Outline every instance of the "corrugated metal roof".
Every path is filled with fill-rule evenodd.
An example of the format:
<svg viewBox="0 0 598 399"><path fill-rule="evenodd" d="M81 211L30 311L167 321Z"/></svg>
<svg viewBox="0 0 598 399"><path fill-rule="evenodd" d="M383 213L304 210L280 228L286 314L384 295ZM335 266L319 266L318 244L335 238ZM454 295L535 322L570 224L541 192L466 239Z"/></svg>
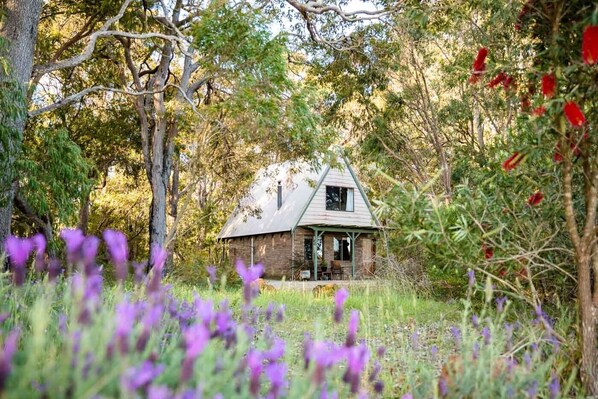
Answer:
<svg viewBox="0 0 598 399"><path fill-rule="evenodd" d="M251 187L247 196L243 198L218 235L218 239L237 237L286 231L290 231L295 225L306 203L310 198L318 181L327 168L323 167L317 170L306 163L299 163L285 162L280 164L275 164L259 171L255 181ZM278 180L282 183L283 200L281 208L277 210L277 190Z"/></svg>
<svg viewBox="0 0 598 399"><path fill-rule="evenodd" d="M318 170L306 163L286 162L279 164L275 164L258 172L255 181L251 187L248 195L243 198L218 235L218 239L223 239L288 231L296 227L314 195L319 183L323 180L331 167L324 165ZM369 204L347 161L343 159L340 161L352 175L369 208ZM278 181L281 181L283 194L282 205L278 210L277 195ZM378 224L375 220L371 226L375 229Z"/></svg>

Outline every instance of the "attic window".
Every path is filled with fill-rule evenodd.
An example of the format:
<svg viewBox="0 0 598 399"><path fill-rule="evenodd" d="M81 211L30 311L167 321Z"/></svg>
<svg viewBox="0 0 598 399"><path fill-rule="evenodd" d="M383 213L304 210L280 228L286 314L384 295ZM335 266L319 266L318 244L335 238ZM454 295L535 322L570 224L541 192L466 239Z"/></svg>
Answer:
<svg viewBox="0 0 598 399"><path fill-rule="evenodd" d="M326 210L345 211L354 211L354 192L353 188L349 188L332 186L326 186Z"/></svg>

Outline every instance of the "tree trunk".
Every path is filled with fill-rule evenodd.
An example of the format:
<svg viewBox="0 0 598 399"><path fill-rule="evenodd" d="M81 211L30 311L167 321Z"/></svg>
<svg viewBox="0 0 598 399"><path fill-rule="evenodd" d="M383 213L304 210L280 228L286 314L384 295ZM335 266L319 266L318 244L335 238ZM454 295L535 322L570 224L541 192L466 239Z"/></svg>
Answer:
<svg viewBox="0 0 598 399"><path fill-rule="evenodd" d="M7 126L11 133L0 145L0 159L4 161L2 167L4 176L0 190L1 195L0 202L0 249L9 234L13 208L13 202L17 187L13 181L13 169L16 156L20 150L26 118L26 106L25 99L27 87L32 72L34 51L37 38L37 29L42 7L43 0L4 0L1 9L4 15L0 29L0 37L6 43L1 43L0 58L4 58L8 62L10 71L5 71L0 67L0 90L6 90L11 81L16 81L19 86L19 103L20 112L9 122L12 126ZM0 109L0 119L4 121L12 118L5 118L4 111Z"/></svg>
<svg viewBox="0 0 598 399"><path fill-rule="evenodd" d="M587 391L586 393L592 397L598 397L598 357L596 329L597 317L598 310L594 306L592 299L590 268L590 256L588 250L584 250L581 256L578 260L578 291L579 309L581 325L580 337L581 361L581 374L582 382Z"/></svg>
<svg viewBox="0 0 598 399"><path fill-rule="evenodd" d="M84 194L86 195L82 198L82 202L81 207L79 211L79 217L78 228L85 234L87 234L88 227L89 221L90 199L90 190Z"/></svg>

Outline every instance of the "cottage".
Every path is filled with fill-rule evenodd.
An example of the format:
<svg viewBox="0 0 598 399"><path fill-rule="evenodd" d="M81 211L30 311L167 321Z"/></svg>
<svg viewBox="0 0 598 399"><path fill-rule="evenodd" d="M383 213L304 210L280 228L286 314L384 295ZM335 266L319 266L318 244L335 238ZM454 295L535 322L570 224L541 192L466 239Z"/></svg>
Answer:
<svg viewBox="0 0 598 399"><path fill-rule="evenodd" d="M374 273L375 234L381 227L372 212L371 206L360 183L346 158L340 158L336 166L324 165L318 170L306 164L294 164L290 162L273 165L259 172L248 194L229 218L217 238L227 244L231 262L241 258L246 264L264 263L266 277L296 279L303 277L315 280L328 279L361 278Z"/></svg>

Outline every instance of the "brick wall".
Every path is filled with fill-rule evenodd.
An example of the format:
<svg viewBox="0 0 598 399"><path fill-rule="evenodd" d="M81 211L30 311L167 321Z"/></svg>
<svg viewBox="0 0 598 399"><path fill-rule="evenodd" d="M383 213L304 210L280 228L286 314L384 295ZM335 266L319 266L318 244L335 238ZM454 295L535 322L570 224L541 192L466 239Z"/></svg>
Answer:
<svg viewBox="0 0 598 399"><path fill-rule="evenodd" d="M290 232L259 235L253 237L254 255L254 263L263 263L265 269L264 278L291 278L292 270L299 270L310 266L313 274L311 261L305 261L304 240L308 238L313 238L313 230L299 227L295 232L294 239L295 244L293 249L292 237ZM228 239L229 257L233 263L237 259L243 260L247 266L251 262L251 237ZM372 234L361 234L355 244L355 255L356 273L355 278L367 277L371 266L368 261L374 257L363 253L364 245L364 240L371 240ZM323 236L323 245L324 259L328 266L334 258L333 237L343 237L344 233L328 233ZM345 278L350 278L352 270L351 260L341 261Z"/></svg>

